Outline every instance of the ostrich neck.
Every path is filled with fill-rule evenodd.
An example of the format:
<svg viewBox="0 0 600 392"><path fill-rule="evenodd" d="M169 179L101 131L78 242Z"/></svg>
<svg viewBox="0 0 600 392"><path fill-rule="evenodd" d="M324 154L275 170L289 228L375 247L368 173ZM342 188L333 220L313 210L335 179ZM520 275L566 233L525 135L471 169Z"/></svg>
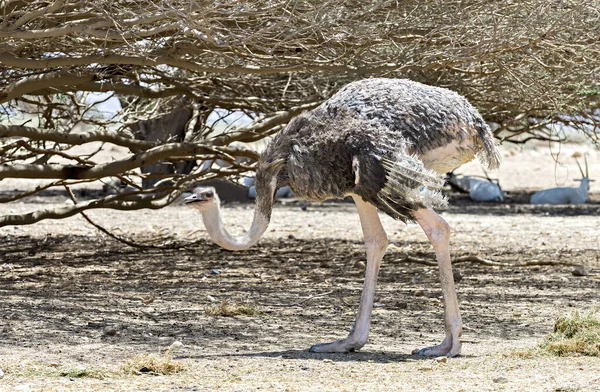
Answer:
<svg viewBox="0 0 600 392"><path fill-rule="evenodd" d="M208 233L212 240L217 244L226 249L234 251L247 249L256 244L266 230L269 224L270 218L261 212L259 208L255 208L253 220L250 228L247 233L240 236L231 236L226 230L223 225L220 207L216 206L215 208L202 212L203 220Z"/></svg>

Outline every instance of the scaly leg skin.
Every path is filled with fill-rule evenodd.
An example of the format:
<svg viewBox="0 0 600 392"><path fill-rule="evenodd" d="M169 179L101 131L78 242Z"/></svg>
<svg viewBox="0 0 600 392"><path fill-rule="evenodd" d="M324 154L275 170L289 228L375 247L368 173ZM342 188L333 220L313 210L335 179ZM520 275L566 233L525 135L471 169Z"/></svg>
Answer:
<svg viewBox="0 0 600 392"><path fill-rule="evenodd" d="M357 350L363 347L367 341L369 332L371 314L373 306L376 282L379 270L383 256L387 247L387 236L381 224L376 208L372 205L363 201L359 196L352 196L358 209L366 247L367 259L367 264L364 284L357 315L354 327L347 338L328 343L318 344L311 347L309 352L347 352Z"/></svg>
<svg viewBox="0 0 600 392"><path fill-rule="evenodd" d="M415 218L424 231L434 248L438 264L443 297L444 301L444 308L445 328L446 336L442 343L438 345L415 350L413 353L424 356L442 356L453 357L459 354L461 349L460 335L461 337L463 327L453 278L449 248L450 228L446 221L431 209L420 209L413 213Z"/></svg>

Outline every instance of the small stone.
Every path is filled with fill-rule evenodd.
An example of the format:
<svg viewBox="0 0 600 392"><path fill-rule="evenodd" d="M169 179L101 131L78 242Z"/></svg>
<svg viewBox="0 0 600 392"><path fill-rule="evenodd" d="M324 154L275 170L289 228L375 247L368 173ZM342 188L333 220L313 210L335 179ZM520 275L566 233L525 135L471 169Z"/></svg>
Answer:
<svg viewBox="0 0 600 392"><path fill-rule="evenodd" d="M413 295L416 297L421 297L425 295L425 294L424 290L418 289L414 291Z"/></svg>
<svg viewBox="0 0 600 392"><path fill-rule="evenodd" d="M209 274L217 275L221 274L220 270L216 269L211 269L209 272Z"/></svg>
<svg viewBox="0 0 600 392"><path fill-rule="evenodd" d="M171 350L172 352L176 352L178 351L184 347L184 344L181 342L179 341L175 341L170 345L169 350Z"/></svg>
<svg viewBox="0 0 600 392"><path fill-rule="evenodd" d="M494 384L495 383L499 383L501 384L508 383L508 379L506 377L500 376L493 379Z"/></svg>
<svg viewBox="0 0 600 392"><path fill-rule="evenodd" d="M334 362L330 359L323 359L323 362L326 363L332 363Z"/></svg>
<svg viewBox="0 0 600 392"><path fill-rule="evenodd" d="M454 280L456 283L460 282L463 278L462 274L458 270L454 270L456 271L453 271L453 276Z"/></svg>
<svg viewBox="0 0 600 392"><path fill-rule="evenodd" d="M588 268L585 266L581 265L576 267L571 272L573 276L580 276L578 277L584 276L588 276L590 273L589 268Z"/></svg>
<svg viewBox="0 0 600 392"><path fill-rule="evenodd" d="M355 269L364 270L366 268L366 264L362 261L356 261L353 267Z"/></svg>
<svg viewBox="0 0 600 392"><path fill-rule="evenodd" d="M107 336L115 336L118 332L118 327L112 326L108 327L106 327L103 332L104 335Z"/></svg>
<svg viewBox="0 0 600 392"><path fill-rule="evenodd" d="M216 300L217 299L210 295L207 295L207 299L212 302L215 302Z"/></svg>
<svg viewBox="0 0 600 392"><path fill-rule="evenodd" d="M441 363L446 363L447 361L447 357L445 356L439 356L441 357L436 357L435 360L436 362Z"/></svg>

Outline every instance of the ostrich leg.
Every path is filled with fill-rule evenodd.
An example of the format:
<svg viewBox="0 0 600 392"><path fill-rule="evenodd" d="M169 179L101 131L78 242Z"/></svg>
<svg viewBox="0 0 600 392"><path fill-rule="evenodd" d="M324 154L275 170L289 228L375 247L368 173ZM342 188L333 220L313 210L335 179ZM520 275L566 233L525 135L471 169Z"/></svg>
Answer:
<svg viewBox="0 0 600 392"><path fill-rule="evenodd" d="M460 353L461 346L460 337L462 333L462 322L452 272L449 246L450 228L446 221L431 209L420 209L413 213L415 218L424 231L434 248L438 264L443 297L444 301L444 308L445 328L446 336L442 343L436 346L427 347L419 350L415 350L414 354L429 356L438 356L445 355L452 358Z"/></svg>
<svg viewBox="0 0 600 392"><path fill-rule="evenodd" d="M370 321L374 300L375 288L378 274L382 259L387 247L387 236L381 224L376 208L372 205L363 201L359 196L353 196L359 214L366 247L367 259L367 263L365 279L355 324L352 330L347 338L328 343L315 345L310 348L310 352L347 352L362 348L366 343L369 333Z"/></svg>

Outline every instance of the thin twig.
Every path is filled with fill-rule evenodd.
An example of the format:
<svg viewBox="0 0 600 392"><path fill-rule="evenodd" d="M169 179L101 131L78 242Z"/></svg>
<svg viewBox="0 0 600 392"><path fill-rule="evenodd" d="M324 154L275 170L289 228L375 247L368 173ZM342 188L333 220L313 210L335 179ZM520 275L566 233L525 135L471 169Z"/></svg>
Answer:
<svg viewBox="0 0 600 392"><path fill-rule="evenodd" d="M309 301L313 299L327 296L333 293L335 291L331 291L324 293L307 297L297 302L292 303L288 304L281 303L267 304L258 304L262 306L283 307L289 307L298 306L305 302Z"/></svg>
<svg viewBox="0 0 600 392"><path fill-rule="evenodd" d="M470 262L493 267L519 267L542 266L579 266L580 264L569 262L538 261L532 261L520 263L505 263L497 262L477 256L469 256L456 257L452 260L452 264L456 264ZM397 260L397 262L404 263L415 263L430 266L438 266L437 262L413 257L411 256L405 256L404 258Z"/></svg>
<svg viewBox="0 0 600 392"><path fill-rule="evenodd" d="M127 245L135 248L150 249L169 249L176 248L185 247L196 244L198 241L193 242L179 243L170 243L172 244L163 243L159 245L143 244L138 243L121 236L112 233L107 229L100 225L94 222L84 211L79 211L80 215L90 224L100 231L116 241L123 243ZM66 185L64 185L68 195L75 205L77 201L71 189Z"/></svg>

